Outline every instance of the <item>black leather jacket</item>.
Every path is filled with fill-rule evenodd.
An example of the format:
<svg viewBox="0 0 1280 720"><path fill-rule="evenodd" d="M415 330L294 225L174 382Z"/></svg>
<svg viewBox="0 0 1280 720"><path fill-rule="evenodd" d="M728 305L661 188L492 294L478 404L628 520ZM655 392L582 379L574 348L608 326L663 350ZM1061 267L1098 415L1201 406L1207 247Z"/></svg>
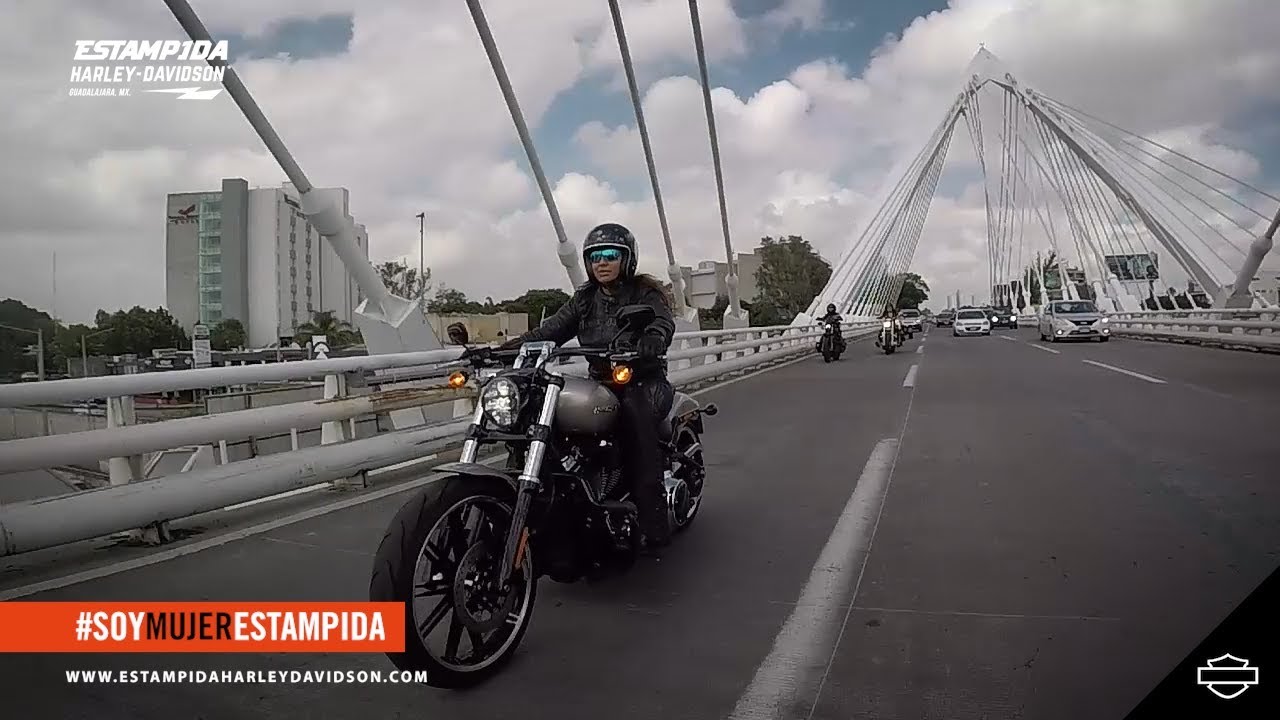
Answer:
<svg viewBox="0 0 1280 720"><path fill-rule="evenodd" d="M842 323L842 316L837 313L829 313L819 319L819 323L826 323L831 322Z"/></svg>
<svg viewBox="0 0 1280 720"><path fill-rule="evenodd" d="M522 336L522 341L553 341L561 345L577 336L582 346L606 346L619 331L616 321L616 312L625 305L643 304L653 306L656 316L644 332L655 334L662 339L664 347L669 349L675 330L672 312L662 291L635 280L618 284L613 295L603 292L596 283L589 282L579 288L570 299L540 325ZM666 361L659 358L651 362L633 364L636 374L665 373ZM592 368L598 371L604 368Z"/></svg>

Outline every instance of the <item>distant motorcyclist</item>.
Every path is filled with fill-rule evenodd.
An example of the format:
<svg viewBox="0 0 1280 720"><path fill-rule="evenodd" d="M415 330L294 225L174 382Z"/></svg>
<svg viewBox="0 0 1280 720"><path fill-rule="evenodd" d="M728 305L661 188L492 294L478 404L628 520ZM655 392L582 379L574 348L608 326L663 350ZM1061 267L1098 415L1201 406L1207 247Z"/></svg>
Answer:
<svg viewBox="0 0 1280 720"><path fill-rule="evenodd" d="M576 336L584 347L606 346L618 332L616 313L623 305L648 304L657 315L639 337L636 348L641 360L633 364L633 380L614 391L618 392L625 426L615 439L626 455L640 527L648 554L670 543L671 531L664 488L658 425L672 407L675 390L667 378L664 355L672 341L675 330L671 302L663 285L654 277L636 272L638 257L635 237L625 226L609 222L593 228L587 235L581 252L589 281L577 289L571 299L539 326L503 344L503 348L514 348L531 341L553 341L561 345ZM608 367L592 366L593 376L609 373Z"/></svg>
<svg viewBox="0 0 1280 720"><path fill-rule="evenodd" d="M841 328L843 321L842 317L838 312L835 303L829 303L826 309L826 314L818 319L818 323L825 326L828 323L836 323L836 337L837 345L842 353L846 345ZM821 338L816 345L819 350L821 346Z"/></svg>
<svg viewBox="0 0 1280 720"><path fill-rule="evenodd" d="M894 333L894 342L900 345L903 340L903 335L901 323L897 308L891 303L886 305L885 309L879 317L882 321L886 319L891 320ZM879 336L877 336L876 347L880 346Z"/></svg>

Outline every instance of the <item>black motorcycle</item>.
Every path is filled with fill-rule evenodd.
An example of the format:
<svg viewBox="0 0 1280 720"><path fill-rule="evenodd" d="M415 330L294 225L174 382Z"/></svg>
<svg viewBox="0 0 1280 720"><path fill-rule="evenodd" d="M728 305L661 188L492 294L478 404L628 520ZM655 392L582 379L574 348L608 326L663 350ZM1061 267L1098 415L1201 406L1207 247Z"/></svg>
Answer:
<svg viewBox="0 0 1280 720"><path fill-rule="evenodd" d="M446 688L469 687L493 675L510 660L529 626L540 577L566 583L598 578L630 568L639 554L639 532L618 446L612 441L620 419L620 402L613 388L626 385L632 378L631 362L638 356L619 338L634 337L654 318L653 308L639 305L623 307L617 315L620 331L607 348L556 348L553 342L527 342L518 350L468 349L463 356L483 381L459 461L434 467L435 480L416 492L393 518L375 556L369 599L405 603L405 652L387 654L399 670L426 671L429 685ZM705 469L701 445L702 415L716 415L717 409L678 391L659 432L664 458L664 481L671 524L676 533L689 528L701 506ZM591 359L610 367L607 381L565 374L555 361L575 357ZM507 455L505 469L476 461L482 446L505 444ZM428 641L442 629L442 650ZM449 384L463 385L465 373L452 376ZM503 360L515 356L510 368Z"/></svg>
<svg viewBox="0 0 1280 720"><path fill-rule="evenodd" d="M838 360L843 352L842 339L838 323L834 322L825 322L824 325L823 335L819 342L819 349L825 362L829 363L833 360Z"/></svg>

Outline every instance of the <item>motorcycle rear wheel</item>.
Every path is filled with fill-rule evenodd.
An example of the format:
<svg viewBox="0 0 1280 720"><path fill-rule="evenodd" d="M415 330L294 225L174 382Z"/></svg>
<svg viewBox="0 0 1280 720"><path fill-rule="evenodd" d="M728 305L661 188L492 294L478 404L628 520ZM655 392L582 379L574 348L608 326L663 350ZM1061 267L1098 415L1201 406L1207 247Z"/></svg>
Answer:
<svg viewBox="0 0 1280 720"><path fill-rule="evenodd" d="M405 605L405 652L386 654L398 670L427 672L427 685L451 689L475 686L497 673L511 660L529 626L535 604L537 585L531 550L527 546L521 563L512 574L511 591L502 597L484 588L497 573L504 537L511 520L513 491L501 481L486 478L449 476L418 489L394 517L376 552L368 597L375 602L399 602ZM428 647L431 634L447 626L443 653ZM465 655L460 653L464 634L469 648Z"/></svg>

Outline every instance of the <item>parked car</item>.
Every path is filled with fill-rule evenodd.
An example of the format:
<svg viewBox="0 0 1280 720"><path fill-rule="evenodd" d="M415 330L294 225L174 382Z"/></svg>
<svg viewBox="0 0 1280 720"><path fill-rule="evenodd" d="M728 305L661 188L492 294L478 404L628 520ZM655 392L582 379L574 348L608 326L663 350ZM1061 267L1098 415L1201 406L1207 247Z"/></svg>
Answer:
<svg viewBox="0 0 1280 720"><path fill-rule="evenodd" d="M1077 301L1056 301L1048 304L1041 315L1039 322L1040 339L1055 342L1061 339L1096 338L1101 342L1109 341L1110 334L1109 320L1092 301L1081 300Z"/></svg>
<svg viewBox="0 0 1280 720"><path fill-rule="evenodd" d="M991 323L988 315L983 309L971 308L959 310L956 315L953 327L953 336L970 335L991 335Z"/></svg>

